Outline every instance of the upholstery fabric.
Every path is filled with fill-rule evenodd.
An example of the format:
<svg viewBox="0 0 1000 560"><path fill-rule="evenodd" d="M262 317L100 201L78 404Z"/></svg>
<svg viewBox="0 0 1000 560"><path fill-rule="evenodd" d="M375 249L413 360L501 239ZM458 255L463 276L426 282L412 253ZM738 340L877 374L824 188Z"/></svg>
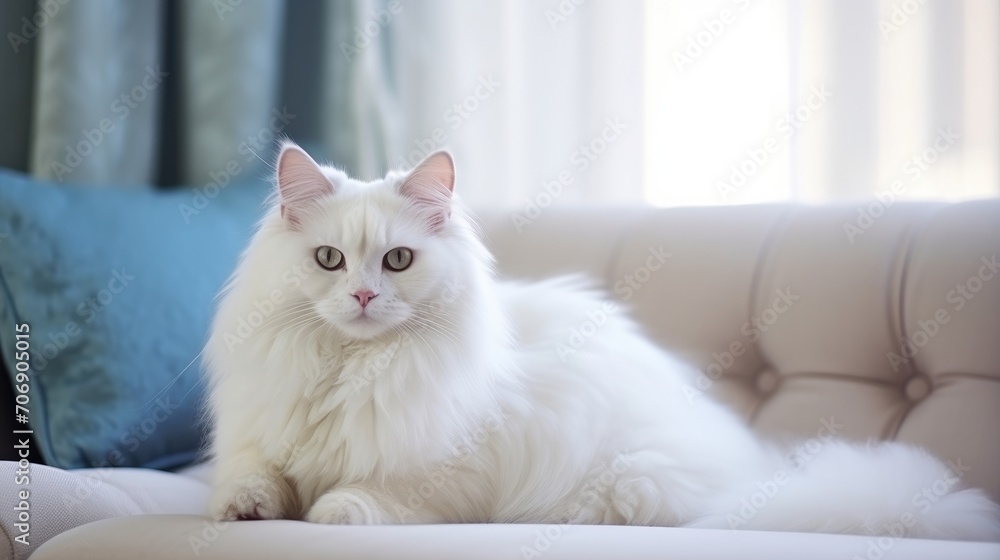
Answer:
<svg viewBox="0 0 1000 560"><path fill-rule="evenodd" d="M69 472L33 465L33 489L46 488L34 502L31 547L15 544L0 550L0 559L23 559L39 548L33 559L122 560L140 558L190 558L264 560L276 558L419 559L562 558L576 560L616 558L697 558L717 560L732 558L790 559L809 558L838 560L873 555L903 559L991 559L1000 556L1000 544L954 542L833 535L664 528L515 525L441 525L398 527L331 527L292 521L217 523L204 516L209 492L206 466L198 466L173 474L145 469L84 469ZM10 513L0 514L0 524L7 535L15 535ZM0 468L4 480L12 480L12 465L4 462Z"/></svg>
<svg viewBox="0 0 1000 560"><path fill-rule="evenodd" d="M1000 554L999 544L884 538L820 534L611 526L495 525L323 526L297 521L237 522L219 525L199 516L151 515L102 520L59 535L41 547L31 560L133 560L139 558L229 560L271 560L282 557L303 560L504 560L541 558L547 560L661 560L668 557L695 560L846 560L881 553L886 558L913 560L995 560Z"/></svg>
<svg viewBox="0 0 1000 560"><path fill-rule="evenodd" d="M210 200L195 214L186 214L183 208L196 206L189 191L162 192L133 188L107 189L70 188L36 182L18 174L0 171L0 226L7 237L0 243L0 346L9 372L14 372L14 325L25 321L31 328L32 381L30 391L30 419L38 445L31 460L65 468L116 466L177 467L195 459L204 433L198 412L204 385L200 383L199 357L212 311L214 298L231 271L252 230L268 186L263 183L229 188Z"/></svg>
<svg viewBox="0 0 1000 560"><path fill-rule="evenodd" d="M770 205L610 211L552 210L517 234L508 215L487 215L482 219L502 271L508 276L536 278L583 269L625 302L652 337L704 372L694 390L713 393L744 415L759 431L782 443L810 439L833 420L839 436L856 440L893 439L925 446L943 459L962 467L964 483L985 488L995 499L1000 499L1000 284L1000 199L953 204L899 203L864 228L858 227L860 205L810 206ZM652 249L670 253L660 270L641 272ZM637 289L625 283L630 276Z"/></svg>
<svg viewBox="0 0 1000 560"><path fill-rule="evenodd" d="M0 526L7 538L0 542L0 559L13 558L19 560L27 559L35 549L54 536L78 526L109 517L162 513L204 515L210 489L205 483L188 477L147 469L110 468L67 471L41 465L31 465L28 470L29 482L24 485L14 485L16 464L11 462L0 462L0 475L3 481L3 489L11 506L0 511ZM14 509L17 492L28 489L30 509L28 545L12 540L21 534L16 525L19 511Z"/></svg>

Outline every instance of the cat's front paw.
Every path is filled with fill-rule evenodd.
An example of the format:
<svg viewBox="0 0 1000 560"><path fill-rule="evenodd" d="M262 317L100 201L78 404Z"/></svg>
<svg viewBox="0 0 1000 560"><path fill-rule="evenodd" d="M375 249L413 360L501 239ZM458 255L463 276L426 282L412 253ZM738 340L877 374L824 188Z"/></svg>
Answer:
<svg viewBox="0 0 1000 560"><path fill-rule="evenodd" d="M217 488L213 495L211 509L213 515L216 519L226 521L260 519L276 519L294 516L296 499L292 488L282 479L267 475L249 475Z"/></svg>
<svg viewBox="0 0 1000 560"><path fill-rule="evenodd" d="M358 525L369 524L381 524L386 522L381 509L370 494L364 490L343 488L328 492L319 498L306 514L305 520L310 522L328 524Z"/></svg>

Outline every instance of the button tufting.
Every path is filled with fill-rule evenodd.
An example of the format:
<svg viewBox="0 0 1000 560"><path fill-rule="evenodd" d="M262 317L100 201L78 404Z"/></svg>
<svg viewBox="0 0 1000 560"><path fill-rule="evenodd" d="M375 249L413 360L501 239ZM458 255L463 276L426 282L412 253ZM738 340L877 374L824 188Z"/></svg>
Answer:
<svg viewBox="0 0 1000 560"><path fill-rule="evenodd" d="M904 391L908 399L912 401L918 401L923 399L931 392L931 386L930 382L926 377L920 376L916 376L909 379L905 386Z"/></svg>
<svg viewBox="0 0 1000 560"><path fill-rule="evenodd" d="M773 370L765 369L756 377L756 386L758 391L763 394L771 394L777 387L780 380L778 375Z"/></svg>

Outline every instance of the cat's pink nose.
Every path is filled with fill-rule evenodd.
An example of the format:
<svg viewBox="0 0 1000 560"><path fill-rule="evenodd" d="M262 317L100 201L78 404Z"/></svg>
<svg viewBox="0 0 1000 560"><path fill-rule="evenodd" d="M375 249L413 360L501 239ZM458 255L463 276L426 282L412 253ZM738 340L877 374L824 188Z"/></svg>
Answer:
<svg viewBox="0 0 1000 560"><path fill-rule="evenodd" d="M358 290L352 295L359 303L364 309L370 300L375 298L379 294L376 294L370 290Z"/></svg>

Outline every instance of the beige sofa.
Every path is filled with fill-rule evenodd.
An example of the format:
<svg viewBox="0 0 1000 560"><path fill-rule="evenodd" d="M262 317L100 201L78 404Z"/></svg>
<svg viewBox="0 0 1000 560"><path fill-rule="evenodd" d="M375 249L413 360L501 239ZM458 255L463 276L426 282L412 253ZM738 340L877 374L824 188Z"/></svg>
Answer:
<svg viewBox="0 0 1000 560"><path fill-rule="evenodd" d="M957 204L863 203L823 208L781 205L668 209L546 209L538 216L486 215L482 221L505 276L536 277L582 270L603 281L610 291L627 302L655 340L674 349L706 374L689 394L694 399L710 392L730 404L763 433L780 440L801 440L801 453L822 453L818 440L828 433L855 440L895 439L926 446L962 471L962 484L980 486L1000 500L1000 226L1000 199ZM33 559L239 558L244 559L305 558L466 559L729 558L1000 559L1000 544L916 540L908 538L665 528L503 525L368 527L319 526L290 520L215 524L204 516L208 490L203 466L175 474L128 469L66 472L36 466L32 483L31 548L16 543L3 550L5 557L24 558L37 546ZM0 519L9 538L14 535L12 491L7 487ZM914 499L914 508L936 496L934 487ZM13 466L6 463L0 481L11 486Z"/></svg>

